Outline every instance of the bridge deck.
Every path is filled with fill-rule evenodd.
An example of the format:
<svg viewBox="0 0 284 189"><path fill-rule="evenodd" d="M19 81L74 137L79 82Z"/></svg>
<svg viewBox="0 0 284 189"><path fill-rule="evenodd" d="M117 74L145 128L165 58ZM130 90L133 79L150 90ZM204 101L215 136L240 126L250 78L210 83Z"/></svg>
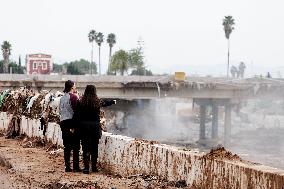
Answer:
<svg viewBox="0 0 284 189"><path fill-rule="evenodd" d="M35 75L13 74L0 74L0 85L1 89L16 88L26 86L40 90L46 89L56 91L62 89L66 80L70 79L76 82L76 86L81 93L87 84L95 84L98 89L98 93L101 97L108 98L141 99L149 99L163 97L199 98L226 98L233 99L250 98L263 95L272 94L277 96L284 97L284 92L283 88L284 84L284 80L280 79L253 78L247 79L233 79L204 77L187 77L185 82L176 82L172 76L93 76L71 75Z"/></svg>

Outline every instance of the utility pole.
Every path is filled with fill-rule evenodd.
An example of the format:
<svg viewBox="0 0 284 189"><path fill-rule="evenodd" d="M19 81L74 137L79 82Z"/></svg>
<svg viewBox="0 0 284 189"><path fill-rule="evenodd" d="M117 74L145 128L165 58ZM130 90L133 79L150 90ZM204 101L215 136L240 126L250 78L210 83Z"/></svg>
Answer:
<svg viewBox="0 0 284 189"><path fill-rule="evenodd" d="M255 76L254 75L253 70L253 61L251 61L251 77Z"/></svg>
<svg viewBox="0 0 284 189"><path fill-rule="evenodd" d="M92 45L91 58L91 65L90 63L91 70L90 68L91 72L91 75L93 75L93 43L92 41Z"/></svg>
<svg viewBox="0 0 284 189"><path fill-rule="evenodd" d="M229 66L230 62L229 64L230 52L230 43L228 38L228 57L227 70L227 80L229 77Z"/></svg>

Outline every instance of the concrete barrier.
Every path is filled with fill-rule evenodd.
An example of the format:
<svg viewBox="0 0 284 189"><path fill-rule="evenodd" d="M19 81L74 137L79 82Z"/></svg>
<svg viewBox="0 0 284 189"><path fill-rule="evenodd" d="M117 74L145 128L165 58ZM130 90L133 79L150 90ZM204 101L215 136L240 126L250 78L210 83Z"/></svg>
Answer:
<svg viewBox="0 0 284 189"><path fill-rule="evenodd" d="M249 188L266 189L284 189L284 171L261 165L256 165L252 163L246 163L238 161L233 161L222 159L212 159L204 158L204 154L187 151L170 146L151 142L136 140L127 136L113 135L110 133L103 133L99 146L99 162L107 169L114 173L126 176L137 174L155 175L162 179L172 181L185 180L189 186L194 186L198 188L226 188L245 189ZM26 134L31 137L42 137L42 132L40 129L40 124L38 120L33 120L22 117L21 124L21 132ZM61 132L59 125L52 123L48 123L47 139L58 145L62 145ZM3 130L7 129L10 116L3 112L0 115L0 129Z"/></svg>

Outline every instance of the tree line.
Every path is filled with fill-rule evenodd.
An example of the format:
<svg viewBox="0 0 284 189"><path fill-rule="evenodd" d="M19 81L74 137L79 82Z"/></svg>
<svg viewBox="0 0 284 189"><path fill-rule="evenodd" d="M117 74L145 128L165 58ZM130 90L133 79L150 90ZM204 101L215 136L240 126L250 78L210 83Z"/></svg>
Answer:
<svg viewBox="0 0 284 189"><path fill-rule="evenodd" d="M153 75L151 71L147 69L146 69L144 61L143 51L141 47L137 47L137 48L132 49L128 52L122 49L115 52L113 56L111 58L111 62L108 69L107 74L110 75L126 75L124 74L131 75ZM89 74L90 72L90 68L91 66L93 70L93 74L97 74L98 72L97 64L95 63L91 64L88 60L82 59L73 61L69 62L65 62L64 64L54 64L53 68L53 72L58 73L76 75L82 75ZM131 71L130 73L128 72Z"/></svg>
<svg viewBox="0 0 284 189"><path fill-rule="evenodd" d="M140 46L136 48L132 49L128 52L122 49L115 52L116 53L112 56L111 61L109 68L109 74L111 75L115 75L119 74L122 75L129 74L128 71L131 70L130 76L131 75L153 75L151 71L147 69L146 68L144 61L143 50Z"/></svg>
<svg viewBox="0 0 284 189"><path fill-rule="evenodd" d="M88 60L82 59L78 60L72 61L69 62L65 62L64 64L58 64L54 63L53 66L53 72L56 73L66 74L75 75L82 75L89 74L91 64ZM96 63L93 67L94 73L97 73L97 70Z"/></svg>

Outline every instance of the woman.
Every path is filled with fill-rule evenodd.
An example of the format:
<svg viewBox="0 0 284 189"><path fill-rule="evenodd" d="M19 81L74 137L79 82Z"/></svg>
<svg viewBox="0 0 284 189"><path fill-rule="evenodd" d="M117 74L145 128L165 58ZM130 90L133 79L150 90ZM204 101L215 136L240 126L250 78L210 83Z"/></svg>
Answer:
<svg viewBox="0 0 284 189"><path fill-rule="evenodd" d="M83 155L83 160L84 166L83 173L89 174L90 155L91 156L92 172L97 172L98 170L96 164L97 163L99 138L101 138L101 133L102 133L100 125L100 108L102 107L109 106L117 102L114 100L101 100L97 97L95 85L87 85L83 96L78 103L75 116L76 121L80 124L79 130L81 138L82 143Z"/></svg>
<svg viewBox="0 0 284 189"><path fill-rule="evenodd" d="M78 133L75 128L76 125L74 124L73 117L76 106L77 105L78 97L75 93L75 85L73 81L69 80L65 82L64 95L61 97L60 102L59 108L60 118L60 125L62 133L62 136L64 148L65 173L66 172L71 172L72 170L70 166L70 158L71 150L73 150L73 170L74 172L78 172L80 171L79 164L79 160L80 140L78 134Z"/></svg>

